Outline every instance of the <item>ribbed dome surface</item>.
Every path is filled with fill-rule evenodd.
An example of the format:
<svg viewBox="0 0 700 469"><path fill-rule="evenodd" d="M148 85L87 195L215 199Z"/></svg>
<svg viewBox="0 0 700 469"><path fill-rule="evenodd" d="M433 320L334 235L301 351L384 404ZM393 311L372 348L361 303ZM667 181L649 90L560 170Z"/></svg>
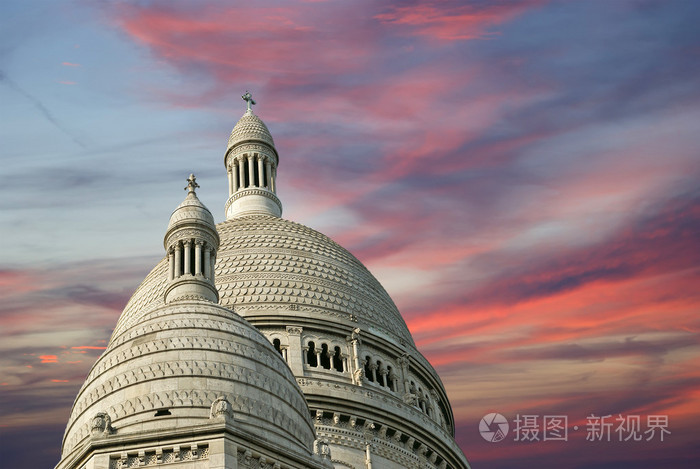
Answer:
<svg viewBox="0 0 700 469"><path fill-rule="evenodd" d="M292 451L308 454L315 438L306 403L293 375L281 357L261 333L246 321L230 311L212 303L201 301L176 303L140 311L139 321L115 332L106 351L94 365L75 401L64 439L63 456L70 454L90 433L90 422L99 411L108 413L118 436L208 424L210 420L210 406L221 395L231 402L236 427L251 434L255 438L273 442ZM169 415L158 417L154 414L161 409L168 409Z"/></svg>
<svg viewBox="0 0 700 469"><path fill-rule="evenodd" d="M239 120L232 131L228 141L227 150L241 142L257 140L268 144L274 148L274 141L267 127L261 119L250 111L247 111Z"/></svg>
<svg viewBox="0 0 700 469"><path fill-rule="evenodd" d="M295 305L299 311L317 319L344 324L360 323L380 334L385 334L413 346L413 340L405 323L394 303L378 281L353 255L326 236L303 225L279 218L265 215L250 215L229 220L217 226L221 242L216 263L216 282L222 306L236 306L236 311L244 317L268 312L276 314L290 310L290 305ZM167 262L163 260L149 275L137 290L126 307L115 330L115 335L139 321L141 312L155 304L161 303L166 283Z"/></svg>
<svg viewBox="0 0 700 469"><path fill-rule="evenodd" d="M167 231L178 226L191 223L202 223L214 230L216 230L214 218L210 211L206 207L197 197L194 192L190 192L185 199L173 212L170 218Z"/></svg>

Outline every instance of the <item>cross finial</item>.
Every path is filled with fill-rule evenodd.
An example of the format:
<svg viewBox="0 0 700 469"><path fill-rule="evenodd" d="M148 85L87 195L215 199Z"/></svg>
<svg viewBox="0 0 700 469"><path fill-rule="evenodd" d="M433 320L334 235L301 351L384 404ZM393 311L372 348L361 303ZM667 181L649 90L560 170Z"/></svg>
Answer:
<svg viewBox="0 0 700 469"><path fill-rule="evenodd" d="M256 103L253 99L253 98L250 92L246 90L246 94L242 95L242 99L247 102L247 111L252 112L252 105L255 105Z"/></svg>
<svg viewBox="0 0 700 469"><path fill-rule="evenodd" d="M184 190L188 190L188 196L190 193L196 195L195 190L195 189L200 187L196 182L196 178L194 174L190 174L189 178L187 179L188 185L184 189Z"/></svg>

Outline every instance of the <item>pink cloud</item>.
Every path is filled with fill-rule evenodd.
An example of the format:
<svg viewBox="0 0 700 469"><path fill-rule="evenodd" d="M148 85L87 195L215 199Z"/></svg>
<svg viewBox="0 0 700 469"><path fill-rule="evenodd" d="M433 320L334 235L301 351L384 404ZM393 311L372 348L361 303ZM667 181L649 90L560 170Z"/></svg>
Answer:
<svg viewBox="0 0 700 469"><path fill-rule="evenodd" d="M82 64L67 62L65 61L61 63L63 66L76 67L80 67L81 65Z"/></svg>
<svg viewBox="0 0 700 469"><path fill-rule="evenodd" d="M492 3L462 5L458 3L454 6L447 4L418 4L410 6L391 6L387 12L375 16L376 19L384 23L405 28L413 34L443 41L449 41L479 39L485 39L498 33L487 29L493 26L509 21L535 6L538 2L510 2L504 4Z"/></svg>
<svg viewBox="0 0 700 469"><path fill-rule="evenodd" d="M41 363L58 363L57 356L55 355L42 355L38 357L41 361Z"/></svg>
<svg viewBox="0 0 700 469"><path fill-rule="evenodd" d="M83 349L100 350L104 350L107 348L104 346L74 346L70 348L73 349L79 349L77 350Z"/></svg>

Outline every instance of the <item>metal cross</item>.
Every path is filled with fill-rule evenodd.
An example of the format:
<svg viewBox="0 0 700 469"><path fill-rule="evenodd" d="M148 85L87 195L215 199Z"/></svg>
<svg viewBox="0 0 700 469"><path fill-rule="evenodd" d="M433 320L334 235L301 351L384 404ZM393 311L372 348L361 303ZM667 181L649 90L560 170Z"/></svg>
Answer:
<svg viewBox="0 0 700 469"><path fill-rule="evenodd" d="M247 102L247 111L251 111L252 113L252 108L251 106L256 104L256 103L253 99L251 94L248 90L243 96L242 94L242 99Z"/></svg>
<svg viewBox="0 0 700 469"><path fill-rule="evenodd" d="M187 193L191 193L196 194L195 189L200 187L196 182L196 178L194 174L190 174L189 178L187 179L188 185L183 189L185 190L189 190L189 192Z"/></svg>

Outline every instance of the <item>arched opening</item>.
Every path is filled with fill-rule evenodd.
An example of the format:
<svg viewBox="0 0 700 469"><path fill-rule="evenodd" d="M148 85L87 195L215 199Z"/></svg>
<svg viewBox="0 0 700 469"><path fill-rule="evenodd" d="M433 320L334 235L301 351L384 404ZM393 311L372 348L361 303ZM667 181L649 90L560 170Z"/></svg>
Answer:
<svg viewBox="0 0 700 469"><path fill-rule="evenodd" d="M325 369L330 369L331 367L331 362L329 353L328 349L328 345L324 343L323 345L322 343L321 358L321 366Z"/></svg>
<svg viewBox="0 0 700 469"><path fill-rule="evenodd" d="M248 160L247 155L244 154L242 160L241 159L242 168L241 175L242 179L241 183L241 187L246 188L249 186L248 176L249 172L248 167Z"/></svg>
<svg viewBox="0 0 700 469"><path fill-rule="evenodd" d="M365 365L365 376L368 381L373 382L374 382L374 376L372 372L371 365L371 358L368 356L366 356Z"/></svg>
<svg viewBox="0 0 700 469"><path fill-rule="evenodd" d="M385 382L383 372L382 374L383 369L381 361L377 361L376 373L377 375L377 381L381 386L385 386Z"/></svg>
<svg viewBox="0 0 700 469"><path fill-rule="evenodd" d="M280 339L277 339L277 338L273 340L273 345L276 350L283 356L282 350L281 347L281 343Z"/></svg>
<svg viewBox="0 0 700 469"><path fill-rule="evenodd" d="M254 179L251 185L251 186L256 187L258 186L259 176L258 158L257 154L255 154L252 161L253 167L253 177Z"/></svg>
<svg viewBox="0 0 700 469"><path fill-rule="evenodd" d="M196 259L195 254L195 241L191 239L191 243L189 251L190 262L189 263L190 271L186 273L194 276L195 270L195 263Z"/></svg>
<svg viewBox="0 0 700 469"><path fill-rule="evenodd" d="M318 364L316 352L315 345L313 341L310 341L308 344L307 359L307 363L309 366L316 367L318 366Z"/></svg>
<svg viewBox="0 0 700 469"><path fill-rule="evenodd" d="M340 372L344 372L343 365L343 361L341 355L341 351L339 346L336 346L334 350L335 350L332 361L333 363L333 367L336 371Z"/></svg>

